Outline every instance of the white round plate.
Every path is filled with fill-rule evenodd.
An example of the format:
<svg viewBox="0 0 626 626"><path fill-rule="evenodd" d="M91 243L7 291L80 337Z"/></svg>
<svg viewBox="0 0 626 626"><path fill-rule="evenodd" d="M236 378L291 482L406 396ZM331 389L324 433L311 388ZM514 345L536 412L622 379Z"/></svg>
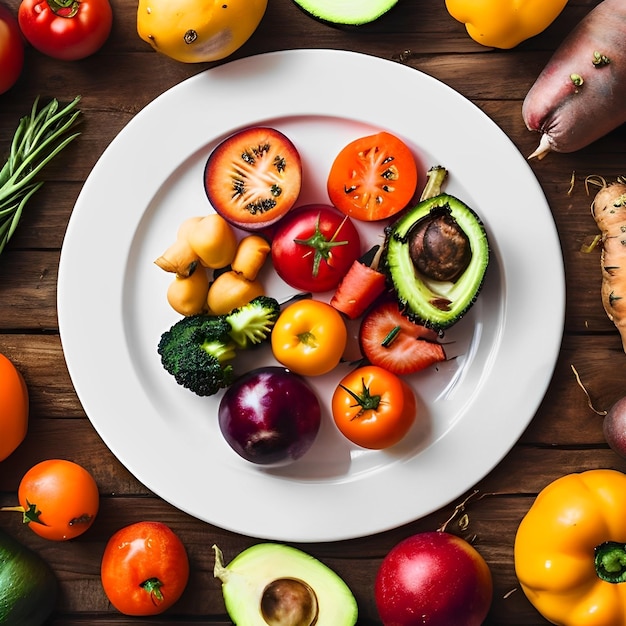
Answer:
<svg viewBox="0 0 626 626"><path fill-rule="evenodd" d="M539 184L524 158L501 130L473 104L442 83L410 67L362 54L328 50L300 50L270 53L231 62L188 79L155 99L121 131L96 164L77 200L62 249L58 283L58 310L61 338L71 378L88 417L107 446L144 485L171 504L208 523L257 538L297 542L344 540L386 530L422 517L453 501L482 479L510 450L534 415L551 379L562 337L565 299L563 262L555 224ZM238 457L221 438L216 415L220 395L203 399L182 388L163 370L156 349L161 334L180 318L166 303L166 288L172 278L153 263L170 244L182 219L211 212L203 187L203 170L208 155L218 142L236 130L258 124L274 126L291 138L302 155L305 179L300 204L328 201L325 182L333 157L352 139L384 129L398 135L410 145L425 169L440 164L450 171L445 190L469 204L484 221L492 247L492 259L482 292L470 313L444 335L449 361L411 377L421 410L416 425L403 442L388 451L365 451L350 445L335 429L328 408L331 391L350 365L343 365L325 377L310 379L323 407L323 426L313 448L298 462L283 469L263 469ZM264 276L268 294L283 299L291 292L270 269ZM382 225L359 224L365 249L381 239ZM241 368L271 363L271 353L262 351L251 361L238 362ZM541 246L535 246L537 232L542 234ZM363 85L385 86L369 91Z"/></svg>

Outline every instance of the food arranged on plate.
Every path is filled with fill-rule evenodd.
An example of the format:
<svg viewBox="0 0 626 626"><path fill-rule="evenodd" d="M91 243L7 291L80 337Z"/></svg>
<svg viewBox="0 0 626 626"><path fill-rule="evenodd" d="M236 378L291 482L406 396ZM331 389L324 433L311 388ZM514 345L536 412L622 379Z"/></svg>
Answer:
<svg viewBox="0 0 626 626"><path fill-rule="evenodd" d="M162 333L157 348L163 368L182 386L201 397L224 393L219 400L219 427L227 443L242 458L262 466L285 465L302 457L312 445L320 428L320 402L328 402L335 426L344 437L361 448L381 450L401 442L418 417L415 391L404 378L446 360L443 332L461 320L474 303L482 287L491 254L485 227L476 212L459 199L442 191L448 172L443 166L431 167L419 199L417 158L399 137L384 131L352 140L335 156L327 176L328 204L298 204L304 170L297 147L284 133L269 127L260 126L241 129L220 142L209 154L204 171L204 190L215 213L183 219L172 243L154 263L174 276L167 293L168 303L183 317ZM336 371L337 383L332 398L317 398L304 377L325 376ZM271 270L295 292L281 303L265 287L262 274ZM381 243L364 252L357 222L376 226ZM254 365L254 356L270 352L275 367ZM360 358L348 359L345 352L355 340ZM356 339L348 331L349 321L360 327ZM350 373L337 369L341 363L350 367Z"/></svg>

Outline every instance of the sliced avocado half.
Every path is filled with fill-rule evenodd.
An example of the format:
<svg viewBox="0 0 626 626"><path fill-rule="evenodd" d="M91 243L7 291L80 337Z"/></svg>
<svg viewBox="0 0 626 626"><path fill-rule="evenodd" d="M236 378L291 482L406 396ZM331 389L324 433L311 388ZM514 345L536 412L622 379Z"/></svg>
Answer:
<svg viewBox="0 0 626 626"><path fill-rule="evenodd" d="M412 320L439 331L450 327L461 319L474 303L482 287L490 258L490 246L483 223L476 213L458 198L444 193L439 193L420 201L415 207L409 210L387 228L382 262L382 266L394 288L401 310ZM438 224L432 239L443 236L443 243L424 244L425 234L433 224ZM458 271L446 269L447 257L455 257L451 265L458 264ZM441 169L433 175L439 177L439 186L445 177L445 170ZM429 258L425 261L421 256L429 249ZM440 190L436 183L433 188Z"/></svg>
<svg viewBox="0 0 626 626"><path fill-rule="evenodd" d="M379 18L397 4L398 0L294 0L295 4L315 18L331 24L357 26L372 22Z"/></svg>
<svg viewBox="0 0 626 626"><path fill-rule="evenodd" d="M225 567L221 550L214 544L215 560L214 575L222 581L222 591L227 612L236 626L354 626L358 616L357 602L346 583L332 570L309 554L283 544L261 543L244 550Z"/></svg>

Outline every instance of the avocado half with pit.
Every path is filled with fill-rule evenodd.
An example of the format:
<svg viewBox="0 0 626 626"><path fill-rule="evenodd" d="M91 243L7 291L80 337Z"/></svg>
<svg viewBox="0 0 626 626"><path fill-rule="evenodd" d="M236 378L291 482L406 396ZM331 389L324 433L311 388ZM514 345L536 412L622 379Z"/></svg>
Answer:
<svg viewBox="0 0 626 626"><path fill-rule="evenodd" d="M398 0L294 0L296 5L315 18L321 21L339 26L357 26L372 22L379 18L397 4Z"/></svg>
<svg viewBox="0 0 626 626"><path fill-rule="evenodd" d="M332 570L309 554L283 544L261 543L244 550L225 567L221 550L214 544L215 558L214 576L222 581L222 591L227 612L236 626L354 626L358 616L357 602L346 583Z"/></svg>
<svg viewBox="0 0 626 626"><path fill-rule="evenodd" d="M392 285L403 313L411 320L439 331L445 330L460 320L473 305L482 287L490 258L490 246L483 223L476 213L458 198L447 194L440 194L419 203L386 228L383 258L383 267Z"/></svg>

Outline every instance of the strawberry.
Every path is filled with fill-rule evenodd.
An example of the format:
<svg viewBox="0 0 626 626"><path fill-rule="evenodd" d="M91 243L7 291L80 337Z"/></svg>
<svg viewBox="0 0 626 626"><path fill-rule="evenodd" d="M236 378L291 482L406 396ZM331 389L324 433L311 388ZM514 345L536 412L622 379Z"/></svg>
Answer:
<svg viewBox="0 0 626 626"><path fill-rule="evenodd" d="M411 321L401 313L396 302L386 301L377 305L366 314L361 323L359 335L359 341L363 355L371 364L379 366L398 375L407 375L424 369L434 364L445 360L446 356L443 346L437 342L438 337L435 331Z"/></svg>

